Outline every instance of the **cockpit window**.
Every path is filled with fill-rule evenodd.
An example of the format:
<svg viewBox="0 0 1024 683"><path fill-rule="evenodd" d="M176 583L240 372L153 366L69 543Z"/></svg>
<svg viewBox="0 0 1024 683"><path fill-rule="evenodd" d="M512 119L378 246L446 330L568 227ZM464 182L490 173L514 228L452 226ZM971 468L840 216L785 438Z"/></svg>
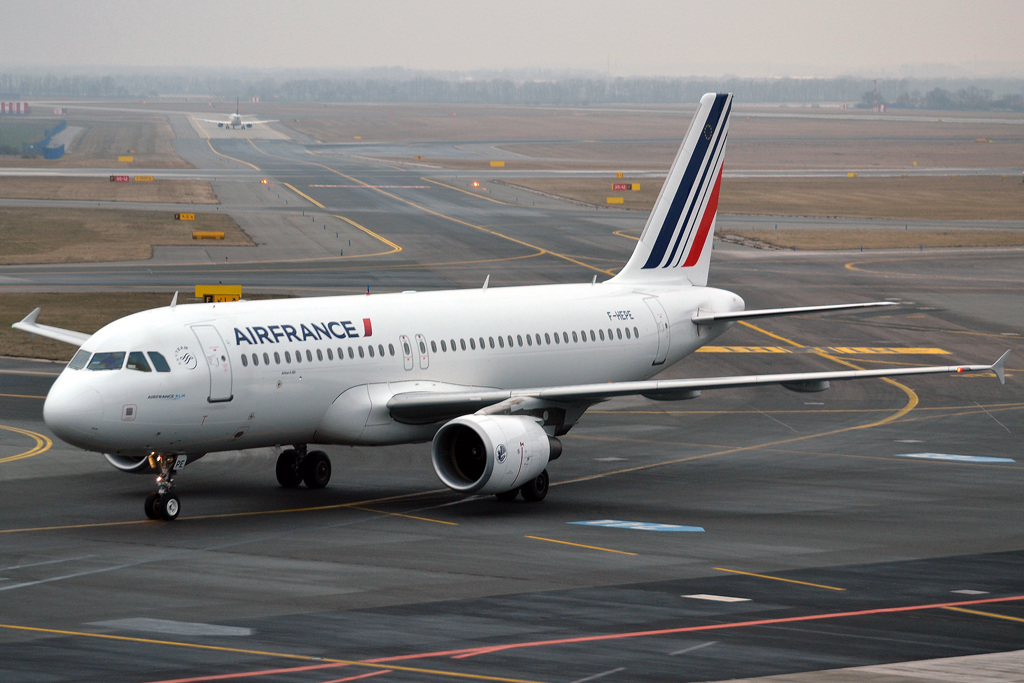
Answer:
<svg viewBox="0 0 1024 683"><path fill-rule="evenodd" d="M149 351L149 356L152 361L153 365L157 372L170 372L170 367L162 354L154 351Z"/></svg>
<svg viewBox="0 0 1024 683"><path fill-rule="evenodd" d="M143 353L138 351L136 352L131 352L128 357L126 368L129 369L145 372L150 372L151 369Z"/></svg>
<svg viewBox="0 0 1024 683"><path fill-rule="evenodd" d="M126 352L100 352L94 354L88 365L88 370L120 370L124 362Z"/></svg>
<svg viewBox="0 0 1024 683"><path fill-rule="evenodd" d="M81 349L80 349L69 363L68 367L74 370L79 370L85 367L89 359L91 352Z"/></svg>

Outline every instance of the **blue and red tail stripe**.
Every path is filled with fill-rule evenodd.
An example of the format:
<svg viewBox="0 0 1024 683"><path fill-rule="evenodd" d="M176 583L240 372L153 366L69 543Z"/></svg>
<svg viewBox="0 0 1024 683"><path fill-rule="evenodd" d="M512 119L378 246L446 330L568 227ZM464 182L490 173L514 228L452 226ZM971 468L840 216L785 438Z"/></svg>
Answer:
<svg viewBox="0 0 1024 683"><path fill-rule="evenodd" d="M721 176L720 168L727 135L727 125L731 109L731 98L729 94L717 94L704 121L695 121L694 125L700 125L700 133L652 249L643 269L674 267L683 261L682 267L693 266L699 259L716 212ZM697 216L702 216L699 224L695 226Z"/></svg>

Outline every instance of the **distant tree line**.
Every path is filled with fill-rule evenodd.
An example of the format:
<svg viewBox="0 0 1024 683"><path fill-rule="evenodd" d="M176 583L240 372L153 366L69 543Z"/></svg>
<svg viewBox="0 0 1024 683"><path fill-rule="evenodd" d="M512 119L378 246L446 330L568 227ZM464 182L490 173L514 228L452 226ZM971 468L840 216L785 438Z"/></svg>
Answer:
<svg viewBox="0 0 1024 683"><path fill-rule="evenodd" d="M162 73L108 74L0 73L0 92L17 92L26 98L109 98L142 99L159 95L234 97L303 102L491 104L526 105L672 104L696 102L707 91L730 91L743 103L845 103L870 107L876 102L902 108L1024 111L1024 79L888 79L876 81L852 77L808 79L690 78L607 78L559 74L549 79L490 76L478 79L455 75L436 76L426 72L402 72L398 78L378 71L370 74L305 76L246 74L242 76Z"/></svg>
<svg viewBox="0 0 1024 683"><path fill-rule="evenodd" d="M992 90L970 86L953 91L937 87L923 94L919 88L911 91L903 90L890 102L871 91L865 92L858 107L863 108L871 108L876 104L883 104L889 108L955 111L1005 111L1024 112L1024 95L1016 93L1007 93L998 98L994 97Z"/></svg>

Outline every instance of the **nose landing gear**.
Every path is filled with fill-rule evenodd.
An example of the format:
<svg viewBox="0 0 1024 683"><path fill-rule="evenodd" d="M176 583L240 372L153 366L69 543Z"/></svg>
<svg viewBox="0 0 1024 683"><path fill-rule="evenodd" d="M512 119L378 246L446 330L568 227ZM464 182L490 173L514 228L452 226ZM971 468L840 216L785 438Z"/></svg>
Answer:
<svg viewBox="0 0 1024 683"><path fill-rule="evenodd" d="M166 521L172 521L178 517L181 507L179 497L172 491L174 486L173 479L176 472L184 467L188 460L188 455L151 455L149 459L151 468L160 470L160 474L156 479L158 487L157 491L147 496L144 505L145 514L150 519L162 519Z"/></svg>

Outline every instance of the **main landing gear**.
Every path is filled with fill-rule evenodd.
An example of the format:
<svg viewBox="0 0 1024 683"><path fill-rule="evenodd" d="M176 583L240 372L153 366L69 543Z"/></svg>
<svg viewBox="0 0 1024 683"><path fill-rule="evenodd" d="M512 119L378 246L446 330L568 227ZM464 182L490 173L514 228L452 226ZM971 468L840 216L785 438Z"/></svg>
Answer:
<svg viewBox="0 0 1024 683"><path fill-rule="evenodd" d="M309 489L323 489L329 483L332 471L331 463L326 453L319 451L308 452L305 444L283 451L279 456L276 467L276 477L283 488L295 488L304 482Z"/></svg>
<svg viewBox="0 0 1024 683"><path fill-rule="evenodd" d="M149 459L150 465L153 469L157 469L161 472L157 479L158 490L147 497L144 504L145 515L150 519L162 519L166 521L173 521L178 517L181 507L179 498L173 491L174 484L173 479L177 471L183 468L189 457L185 455L151 455Z"/></svg>
<svg viewBox="0 0 1024 683"><path fill-rule="evenodd" d="M521 494L526 501L533 502L537 502L542 500L546 497L549 486L549 477L546 469L542 473L522 486L510 491L494 494L499 501L509 502L513 501Z"/></svg>

